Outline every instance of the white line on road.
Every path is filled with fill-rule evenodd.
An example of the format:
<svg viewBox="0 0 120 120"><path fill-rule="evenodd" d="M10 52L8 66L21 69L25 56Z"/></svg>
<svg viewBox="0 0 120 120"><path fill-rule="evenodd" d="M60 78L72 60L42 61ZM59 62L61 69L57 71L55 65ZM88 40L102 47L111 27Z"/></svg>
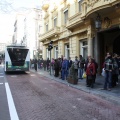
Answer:
<svg viewBox="0 0 120 120"><path fill-rule="evenodd" d="M10 76L13 77L18 77L16 75L12 75L14 76Z"/></svg>
<svg viewBox="0 0 120 120"><path fill-rule="evenodd" d="M5 85L7 97L9 109L11 120L19 120L16 109L14 103L10 89L8 83L5 83Z"/></svg>
<svg viewBox="0 0 120 120"><path fill-rule="evenodd" d="M0 83L1 86L3 83Z"/></svg>
<svg viewBox="0 0 120 120"><path fill-rule="evenodd" d="M2 73L0 73L0 74L4 74Z"/></svg>

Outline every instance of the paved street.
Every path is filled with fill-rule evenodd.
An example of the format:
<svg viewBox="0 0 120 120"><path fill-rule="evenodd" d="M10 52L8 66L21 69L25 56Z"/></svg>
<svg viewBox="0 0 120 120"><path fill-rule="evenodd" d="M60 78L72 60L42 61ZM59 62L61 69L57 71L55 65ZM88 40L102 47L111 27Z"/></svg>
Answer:
<svg viewBox="0 0 120 120"><path fill-rule="evenodd" d="M10 86L16 109L20 120L119 120L120 118L120 106L117 105L102 99L102 98L92 95L94 94L89 94L78 89L76 89L56 81L50 79L50 78L46 77L34 72L29 72L31 73L23 74L8 74L7 73L6 78ZM6 119L4 120L8 120L10 119Z"/></svg>

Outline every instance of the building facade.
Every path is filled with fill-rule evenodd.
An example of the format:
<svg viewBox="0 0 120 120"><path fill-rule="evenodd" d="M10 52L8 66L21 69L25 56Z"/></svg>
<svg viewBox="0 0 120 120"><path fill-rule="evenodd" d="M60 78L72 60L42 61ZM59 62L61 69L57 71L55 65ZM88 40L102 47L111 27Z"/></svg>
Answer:
<svg viewBox="0 0 120 120"><path fill-rule="evenodd" d="M83 55L84 58L87 59L87 56L91 56L95 58L99 65L101 70L102 63L103 64L106 53L106 52L110 52L119 54L120 56L120 46L119 48L120 40L120 0L57 0L56 4L55 2L51 2L43 4L44 16L44 32L39 38L40 41L43 42L43 58L46 59L49 57L48 45L51 40L53 41L52 57L55 58L61 57L61 55L65 56L66 58L71 57L73 61L74 60L76 56Z"/></svg>
<svg viewBox="0 0 120 120"><path fill-rule="evenodd" d="M41 57L43 57L39 55L42 55L42 46L40 42L38 40L39 35L42 34L42 10L37 8L33 8L28 10L22 14L17 14L16 19L14 25L14 31L13 40L13 44L19 44L24 45L28 47L29 47L30 51L30 58L33 59Z"/></svg>
<svg viewBox="0 0 120 120"><path fill-rule="evenodd" d="M32 9L26 13L26 15L24 21L24 42L30 49L30 58L32 59L42 57L41 55L42 55L41 51L42 47L41 44L38 40L39 35L42 34L42 10L40 9L34 8Z"/></svg>
<svg viewBox="0 0 120 120"><path fill-rule="evenodd" d="M21 44L22 39L23 41L24 31L24 18L25 18L24 14L17 14L15 19L14 28L13 42L13 44Z"/></svg>

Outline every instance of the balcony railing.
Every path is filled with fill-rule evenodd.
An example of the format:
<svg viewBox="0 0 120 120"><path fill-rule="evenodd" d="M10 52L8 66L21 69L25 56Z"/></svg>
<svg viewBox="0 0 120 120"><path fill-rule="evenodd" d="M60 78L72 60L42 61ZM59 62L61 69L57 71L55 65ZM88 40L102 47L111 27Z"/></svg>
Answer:
<svg viewBox="0 0 120 120"><path fill-rule="evenodd" d="M39 39L41 42L52 37L52 36L57 35L60 33L60 28L58 27L54 27L56 28L53 28L47 32L39 36Z"/></svg>

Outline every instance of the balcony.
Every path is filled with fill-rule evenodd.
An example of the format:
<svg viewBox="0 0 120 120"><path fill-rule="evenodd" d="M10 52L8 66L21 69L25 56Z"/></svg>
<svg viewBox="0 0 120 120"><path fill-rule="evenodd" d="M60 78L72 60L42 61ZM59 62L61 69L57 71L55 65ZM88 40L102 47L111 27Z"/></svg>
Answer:
<svg viewBox="0 0 120 120"><path fill-rule="evenodd" d="M76 14L68 19L67 26L66 27L70 30L76 27L77 26L78 26L83 23L83 20L81 18L81 13L80 12Z"/></svg>
<svg viewBox="0 0 120 120"><path fill-rule="evenodd" d="M96 11L98 11L102 9L106 8L110 7L109 8L114 5L118 3L119 1L120 3L120 0L93 0L95 1L92 0L88 2L85 2L84 5L85 5L84 8L85 12L84 13L86 14L83 14L87 16L95 12Z"/></svg>
<svg viewBox="0 0 120 120"><path fill-rule="evenodd" d="M56 28L53 28L47 32L41 35L39 35L39 40L42 42L47 39L50 39L51 37L55 37L54 36L59 34L60 32L60 28L58 27L54 27Z"/></svg>

